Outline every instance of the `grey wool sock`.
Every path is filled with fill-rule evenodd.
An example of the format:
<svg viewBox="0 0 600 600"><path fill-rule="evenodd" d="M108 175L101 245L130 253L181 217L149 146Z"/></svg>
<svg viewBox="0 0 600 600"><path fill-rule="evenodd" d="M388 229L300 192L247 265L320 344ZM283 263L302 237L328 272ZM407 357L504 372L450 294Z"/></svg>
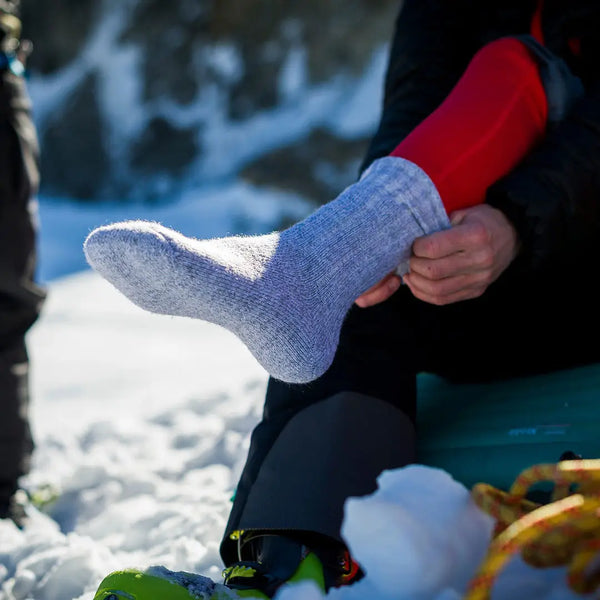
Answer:
<svg viewBox="0 0 600 600"><path fill-rule="evenodd" d="M341 326L347 312L358 296L400 265L406 265L414 238L449 227L448 218L433 183L419 167L399 157L385 157L374 162L358 181L304 220L281 232L249 237L230 237L206 240L193 239L153 222L133 221L103 226L93 231L86 240L84 250L89 264L134 303L151 312L197 318L221 325L238 336L268 373L277 379L292 383L306 383L322 375L332 363L337 347Z"/></svg>

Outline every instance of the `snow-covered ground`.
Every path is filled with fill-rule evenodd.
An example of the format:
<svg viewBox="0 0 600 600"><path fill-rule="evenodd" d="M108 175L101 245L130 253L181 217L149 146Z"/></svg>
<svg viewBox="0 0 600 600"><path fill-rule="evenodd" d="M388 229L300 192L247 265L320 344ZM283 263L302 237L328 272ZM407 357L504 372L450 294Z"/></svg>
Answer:
<svg viewBox="0 0 600 600"><path fill-rule="evenodd" d="M228 332L202 322L147 314L130 303L85 266L81 252L81 241L92 226L130 216L157 219L191 233L207 234L206 197L195 207L192 199L160 210L108 206L91 208L64 203L41 203L42 274L48 280L49 296L43 315L28 337L33 367L32 422L37 443L34 468L26 483L33 489L48 485L60 491L59 499L43 513L34 510L30 526L21 532L8 522L0 522L0 600L90 600L101 578L112 570L132 566L163 565L170 569L200 573L219 580L221 568L218 546L230 506L230 499L245 457L250 431L259 419L267 376L243 346ZM356 558L364 565L368 576L356 586L330 592L333 600L458 600L482 557L489 538L491 522L471 504L466 490L441 471L413 467L383 474L377 494L348 502L344 533ZM501 577L493 599L574 599L564 585L564 570L536 571L515 560ZM266 192L234 184L212 192L224 218L210 222L219 235L232 226L226 219L242 219L245 207L253 206L254 215L265 213L257 231L277 219L277 206ZM314 588L285 590L279 600L314 600L322 598ZM296 217L307 208L298 200Z"/></svg>
<svg viewBox="0 0 600 600"><path fill-rule="evenodd" d="M258 116L239 129L216 119L209 131L207 165L221 177L207 187L193 186L175 202L149 207L131 203L86 205L54 200L41 202L40 278L48 284L49 294L42 316L28 337L32 366L32 423L37 445L33 470L25 483L30 489L58 489L58 499L43 512L33 511L30 525L22 532L7 522L0 522L0 600L91 600L101 578L114 569L155 565L198 573L220 580L218 546L230 507L230 500L245 458L250 432L260 417L267 376L239 341L222 329L197 321L151 315L139 310L87 268L81 246L92 227L129 218L151 219L198 237L267 232L279 222L300 219L309 209L303 199L254 188L236 179L235 169L248 157L308 133L316 121L348 137L363 135L376 124L385 54L378 53L361 81L336 80L326 89L305 89L300 65L286 72L284 109ZM383 474L376 495L348 501L344 533L356 559L366 568L367 577L354 586L330 592L328 599L342 600L457 600L475 571L489 541L491 522L471 504L467 490L442 472L418 466ZM515 560L500 578L493 600L537 599L566 600L574 597L564 586L564 570L536 571ZM39 127L91 64L93 44L83 57L52 78L31 81ZM118 94L123 113L111 115L112 128L128 134L153 113L139 114ZM107 62L104 45L97 55L124 79L107 79L105 93L121 81L130 81L128 53ZM285 590L277 600L321 600L321 595L313 588ZM95 43L105 43L101 33L113 31L113 20L101 26ZM129 100L136 94L134 88L119 86Z"/></svg>

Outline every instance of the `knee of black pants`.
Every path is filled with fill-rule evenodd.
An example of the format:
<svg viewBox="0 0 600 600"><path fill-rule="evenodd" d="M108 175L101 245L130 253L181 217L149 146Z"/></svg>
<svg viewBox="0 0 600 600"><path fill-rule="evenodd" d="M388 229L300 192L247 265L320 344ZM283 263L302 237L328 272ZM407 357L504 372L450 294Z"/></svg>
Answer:
<svg viewBox="0 0 600 600"><path fill-rule="evenodd" d="M405 466L415 461L415 431L413 423L402 411L385 401L355 392L342 392L311 405L297 413L283 428L261 463L255 480L242 497L236 497L237 509L227 528L221 551L225 565L236 560L235 544L227 538L234 530L276 530L317 533L341 541L340 529L342 524L344 503L348 497L366 495L376 490L376 478L383 470Z"/></svg>

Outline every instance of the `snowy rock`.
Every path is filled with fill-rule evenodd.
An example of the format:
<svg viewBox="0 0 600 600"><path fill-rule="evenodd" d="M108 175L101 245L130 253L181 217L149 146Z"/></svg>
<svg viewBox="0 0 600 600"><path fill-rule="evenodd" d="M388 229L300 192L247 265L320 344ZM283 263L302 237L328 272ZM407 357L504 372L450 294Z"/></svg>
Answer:
<svg viewBox="0 0 600 600"><path fill-rule="evenodd" d="M33 40L36 50L29 59L31 89L41 142L43 193L78 199L163 199L212 179L222 179L253 163L264 177L269 171L259 166L265 153L284 148L289 155L305 151L306 164L279 163L284 173L271 170L268 186L317 194L329 191L319 170L338 168L336 181L354 179L369 136L375 128L379 111L384 62L372 60L390 41L398 0L362 0L325 2L312 0L296 3L277 3L261 0L221 0L217 2L136 0L104 2L92 0L38 0L22 3L25 34ZM317 130L328 131L330 140L310 135ZM304 180L292 177L294 169L302 171Z"/></svg>

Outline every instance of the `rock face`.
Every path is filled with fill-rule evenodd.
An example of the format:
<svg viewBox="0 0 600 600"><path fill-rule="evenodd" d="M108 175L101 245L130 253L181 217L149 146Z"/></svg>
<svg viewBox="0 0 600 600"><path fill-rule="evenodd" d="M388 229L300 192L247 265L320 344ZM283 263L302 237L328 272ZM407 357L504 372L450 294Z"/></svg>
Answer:
<svg viewBox="0 0 600 600"><path fill-rule="evenodd" d="M35 42L30 62L30 90L33 97L42 150L42 192L81 199L157 199L240 173L253 182L295 191L316 202L323 202L353 180L378 116L385 54L400 3L396 0L180 0L22 0L24 34Z"/></svg>

